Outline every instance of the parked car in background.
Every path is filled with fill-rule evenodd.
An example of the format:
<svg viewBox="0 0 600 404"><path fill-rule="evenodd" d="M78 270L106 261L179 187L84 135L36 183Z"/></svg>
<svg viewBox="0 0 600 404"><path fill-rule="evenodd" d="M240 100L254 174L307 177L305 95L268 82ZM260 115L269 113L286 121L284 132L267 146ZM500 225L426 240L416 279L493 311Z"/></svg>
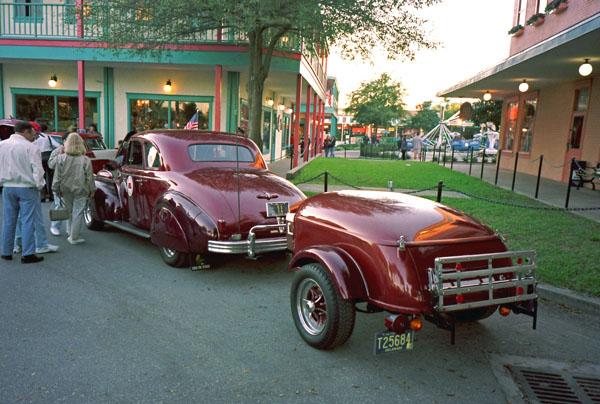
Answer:
<svg viewBox="0 0 600 404"><path fill-rule="evenodd" d="M415 332L421 329L424 318L450 331L454 343L455 322L481 320L498 311L507 316L511 311L532 316L534 329L537 316L535 251L508 251L501 236L473 218L459 211L429 200L400 193L352 190L319 194L306 199L287 215L288 248L294 253L288 267L295 272L290 297L292 317L300 336L311 346L322 349L331 349L344 343L352 334L357 310L363 313L389 312L384 325L391 331L375 335L375 353L412 348Z"/></svg>
<svg viewBox="0 0 600 404"><path fill-rule="evenodd" d="M94 173L96 173L101 169L109 162L114 160L117 153L117 149L109 149L104 142L102 136L97 134L82 133L78 133L84 141L87 150L86 155L91 159ZM62 144L62 133L56 132L48 132L49 135L60 144Z"/></svg>
<svg viewBox="0 0 600 404"><path fill-rule="evenodd" d="M193 130L157 130L132 135L125 140L118 151L116 160L96 174L96 192L84 217L88 228L97 230L108 224L149 239L159 247L162 258L168 265L206 268L209 254L247 254L252 257L262 253L286 250L285 217L289 207L305 199L305 195L290 182L268 171L263 157L255 143L241 136L223 133Z"/></svg>

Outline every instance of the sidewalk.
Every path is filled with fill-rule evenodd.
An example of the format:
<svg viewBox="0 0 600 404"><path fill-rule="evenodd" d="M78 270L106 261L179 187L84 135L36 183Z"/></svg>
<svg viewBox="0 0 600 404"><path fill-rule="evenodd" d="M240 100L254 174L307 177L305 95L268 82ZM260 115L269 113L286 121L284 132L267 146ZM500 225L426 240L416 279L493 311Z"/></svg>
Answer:
<svg viewBox="0 0 600 404"><path fill-rule="evenodd" d="M559 288L545 284L539 284L537 289L539 297L555 303L594 314L600 315L600 298L580 295L569 290ZM551 206L564 208L568 184L543 178L540 181L538 200ZM600 207L600 191L594 191L590 189L577 189L572 186L569 204L569 208L581 208ZM530 175L517 173L514 192L534 198L537 177ZM269 164L269 170L284 178L292 171L298 171L305 163L301 162L295 170L290 170L290 159L286 158L276 162ZM498 186L505 189L511 189L512 185L513 173L508 170L501 170L498 174ZM483 180L494 183L496 173L495 164L488 164L484 167ZM577 214L600 223L600 210L575 211L571 212ZM302 184L301 189L305 191L319 192L323 191L323 186L315 184ZM468 174L469 164L455 162L453 169ZM472 166L471 176L479 178L481 174L481 164ZM347 189L348 187L330 185L328 190ZM358 152L352 154L348 151L347 158L358 158ZM344 158L344 151L336 151L336 157ZM451 193L445 190L443 194L449 197L457 197ZM412 159L409 164L420 164ZM446 162L446 167L450 170L450 163ZM389 190L385 188L377 188L381 190Z"/></svg>

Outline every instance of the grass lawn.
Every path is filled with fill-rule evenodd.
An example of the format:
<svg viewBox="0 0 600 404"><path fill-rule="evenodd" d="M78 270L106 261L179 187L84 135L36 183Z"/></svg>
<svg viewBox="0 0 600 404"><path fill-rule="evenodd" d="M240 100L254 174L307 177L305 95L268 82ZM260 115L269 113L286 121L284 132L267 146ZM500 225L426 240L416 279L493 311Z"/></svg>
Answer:
<svg viewBox="0 0 600 404"><path fill-rule="evenodd" d="M442 203L465 212L506 236L509 250L530 249L537 249L538 279L543 282L600 297L600 223L564 211L547 211L512 207L475 199L451 198L443 196ZM303 168L292 182L298 184L327 170L331 174L354 186L363 187L387 187L387 182L392 180L396 189L422 189L434 186L441 180L448 186L469 194L507 203L534 207L539 206L547 206L533 199L496 187L475 177L451 170L433 163L412 163L404 161L327 159L317 158ZM329 184L341 184L329 176ZM310 183L323 183L322 177Z"/></svg>

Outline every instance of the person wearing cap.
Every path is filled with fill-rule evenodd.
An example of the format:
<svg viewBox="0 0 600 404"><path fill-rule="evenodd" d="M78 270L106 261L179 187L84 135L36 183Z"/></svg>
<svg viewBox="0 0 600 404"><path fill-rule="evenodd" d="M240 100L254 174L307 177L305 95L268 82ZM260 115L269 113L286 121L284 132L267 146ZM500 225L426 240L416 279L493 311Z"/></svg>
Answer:
<svg viewBox="0 0 600 404"><path fill-rule="evenodd" d="M52 200L51 186L52 182L52 171L48 166L48 160L50 155L53 150L61 146L59 143L50 136L45 133L48 128L46 124L39 124L29 121L38 133L38 137L33 143L40 149L42 157L42 163L45 175L46 184L42 198Z"/></svg>
<svg viewBox="0 0 600 404"><path fill-rule="evenodd" d="M15 133L8 139L0 143L0 159L3 163L0 167L0 186L5 187L2 194L3 200L3 218L1 248L1 259L6 260L11 260L14 247L14 239L18 214L22 214L22 223L23 253L21 263L33 263L42 261L43 257L35 256L34 226L35 214L35 203L40 201L39 191L45 184L40 151L32 142L38 137L31 123L20 121L15 124Z"/></svg>

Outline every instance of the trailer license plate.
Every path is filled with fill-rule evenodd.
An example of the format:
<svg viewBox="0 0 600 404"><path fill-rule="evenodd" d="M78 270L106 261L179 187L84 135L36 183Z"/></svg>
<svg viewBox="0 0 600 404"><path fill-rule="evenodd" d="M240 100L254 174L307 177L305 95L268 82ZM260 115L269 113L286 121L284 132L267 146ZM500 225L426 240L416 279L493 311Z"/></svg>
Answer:
<svg viewBox="0 0 600 404"><path fill-rule="evenodd" d="M377 355L391 352L409 350L413 349L414 341L414 332L411 330L407 330L402 334L398 334L394 332L385 332L376 334L374 342L374 354Z"/></svg>

